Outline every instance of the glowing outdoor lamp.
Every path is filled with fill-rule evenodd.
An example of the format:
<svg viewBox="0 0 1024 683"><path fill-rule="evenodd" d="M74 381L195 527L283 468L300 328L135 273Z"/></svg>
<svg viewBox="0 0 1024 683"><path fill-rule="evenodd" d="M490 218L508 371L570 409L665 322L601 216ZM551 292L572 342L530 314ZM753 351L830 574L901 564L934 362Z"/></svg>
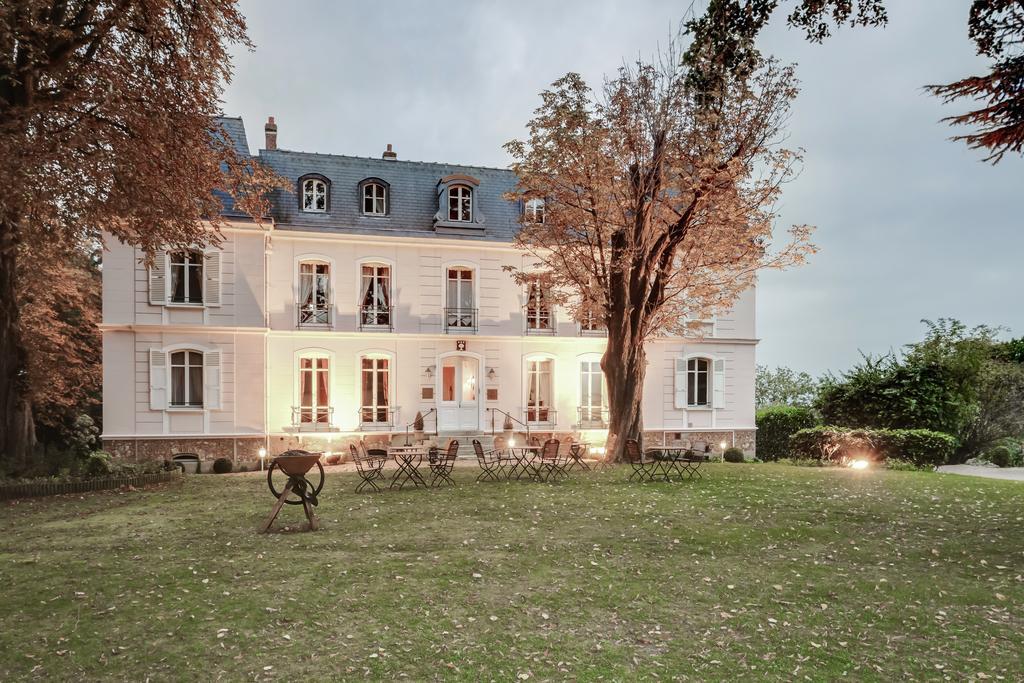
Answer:
<svg viewBox="0 0 1024 683"><path fill-rule="evenodd" d="M720 449L724 451L727 447L727 442L723 440L724 441L720 442Z"/></svg>
<svg viewBox="0 0 1024 683"><path fill-rule="evenodd" d="M853 461L849 462L848 467L855 470L864 470L868 468L870 463L867 459L861 458L852 460Z"/></svg>
<svg viewBox="0 0 1024 683"><path fill-rule="evenodd" d="M258 455L260 459L260 466L261 472L264 468L264 461L267 455L267 449L261 446L258 450Z"/></svg>

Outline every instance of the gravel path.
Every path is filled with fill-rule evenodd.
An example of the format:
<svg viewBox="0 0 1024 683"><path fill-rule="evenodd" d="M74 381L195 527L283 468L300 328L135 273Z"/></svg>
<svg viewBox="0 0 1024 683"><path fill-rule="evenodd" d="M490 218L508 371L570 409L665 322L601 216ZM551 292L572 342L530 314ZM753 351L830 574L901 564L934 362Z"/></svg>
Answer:
<svg viewBox="0 0 1024 683"><path fill-rule="evenodd" d="M942 466L938 468L938 472L1007 480L1024 481L1024 467L1006 468L985 467L966 465L954 465L950 466Z"/></svg>

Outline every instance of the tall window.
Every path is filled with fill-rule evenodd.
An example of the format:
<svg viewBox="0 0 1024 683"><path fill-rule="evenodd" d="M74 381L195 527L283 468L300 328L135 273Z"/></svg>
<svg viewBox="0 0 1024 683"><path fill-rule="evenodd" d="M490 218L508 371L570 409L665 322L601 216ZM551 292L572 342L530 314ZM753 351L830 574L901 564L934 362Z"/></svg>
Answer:
<svg viewBox="0 0 1024 683"><path fill-rule="evenodd" d="M361 406L360 415L362 423L390 424L389 395L389 359L382 357L363 357L361 361Z"/></svg>
<svg viewBox="0 0 1024 683"><path fill-rule="evenodd" d="M544 224L545 210L544 199L534 198L526 201L525 206L525 219L527 223L540 224Z"/></svg>
<svg viewBox="0 0 1024 683"><path fill-rule="evenodd" d="M454 221L472 222L472 189L463 185L457 185L449 188L448 193L449 207L448 214L449 220Z"/></svg>
<svg viewBox="0 0 1024 683"><path fill-rule="evenodd" d="M203 371L203 353L195 351L175 351L170 354L171 378L171 407L203 408L203 388L204 384Z"/></svg>
<svg viewBox="0 0 1024 683"><path fill-rule="evenodd" d="M306 424L327 426L330 422L329 395L329 359L325 357L308 357L299 359L299 390L300 398L299 415L301 424Z"/></svg>
<svg viewBox="0 0 1024 683"><path fill-rule="evenodd" d="M704 358L690 358L687 363L687 405L692 406L709 406L709 360Z"/></svg>
<svg viewBox="0 0 1024 683"><path fill-rule="evenodd" d="M454 267L447 270L447 295L446 324L448 328L476 329L476 312L474 307L473 270L469 268Z"/></svg>
<svg viewBox="0 0 1024 683"><path fill-rule="evenodd" d="M540 281L530 281L527 286L527 298L526 311L527 331L553 332L551 309L544 289Z"/></svg>
<svg viewBox="0 0 1024 683"><path fill-rule="evenodd" d="M555 414L552 408L552 361L548 359L527 360L527 384L528 388L527 401L527 422L550 422Z"/></svg>
<svg viewBox="0 0 1024 683"><path fill-rule="evenodd" d="M330 323L330 265L322 262L302 262L299 266L299 325L308 324L313 325Z"/></svg>
<svg viewBox="0 0 1024 683"><path fill-rule="evenodd" d="M391 300L390 269L388 265L374 264L363 264L361 268L360 319L360 326L391 326Z"/></svg>
<svg viewBox="0 0 1024 683"><path fill-rule="evenodd" d="M171 273L171 303L178 303L199 304L203 303L203 253L196 251L177 251L168 254Z"/></svg>
<svg viewBox="0 0 1024 683"><path fill-rule="evenodd" d="M591 305L584 309L580 323L580 330L583 335L600 335L605 333L605 326L603 321L600 316L596 306Z"/></svg>
<svg viewBox="0 0 1024 683"><path fill-rule="evenodd" d="M601 428L605 426L604 407L605 402L603 374L599 360L582 360L580 367L580 427Z"/></svg>
<svg viewBox="0 0 1024 683"><path fill-rule="evenodd" d="M315 178L310 178L302 182L302 209L306 212L323 212L327 211L328 190L327 184L323 180Z"/></svg>
<svg viewBox="0 0 1024 683"><path fill-rule="evenodd" d="M369 215L381 216L386 215L386 190L385 186L379 183L370 182L363 185L363 213Z"/></svg>

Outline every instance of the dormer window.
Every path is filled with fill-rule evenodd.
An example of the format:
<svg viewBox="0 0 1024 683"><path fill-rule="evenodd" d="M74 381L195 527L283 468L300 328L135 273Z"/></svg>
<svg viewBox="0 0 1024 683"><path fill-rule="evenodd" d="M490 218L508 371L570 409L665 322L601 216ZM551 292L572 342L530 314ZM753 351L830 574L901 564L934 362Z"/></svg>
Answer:
<svg viewBox="0 0 1024 683"><path fill-rule="evenodd" d="M472 222L472 208L473 193L470 187L463 185L456 185L449 188L448 193L448 218L451 221L464 222Z"/></svg>
<svg viewBox="0 0 1024 683"><path fill-rule="evenodd" d="M360 189L361 211L363 215L381 217L389 215L389 187L387 183L376 178L363 180L360 184Z"/></svg>
<svg viewBox="0 0 1024 683"><path fill-rule="evenodd" d="M539 224L544 224L544 200L537 198L526 200L525 206L524 216L526 223Z"/></svg>
<svg viewBox="0 0 1024 683"><path fill-rule="evenodd" d="M330 183L325 177L318 175L310 175L299 179L299 187L300 204L302 212L317 213L323 213L329 211L329 191Z"/></svg>

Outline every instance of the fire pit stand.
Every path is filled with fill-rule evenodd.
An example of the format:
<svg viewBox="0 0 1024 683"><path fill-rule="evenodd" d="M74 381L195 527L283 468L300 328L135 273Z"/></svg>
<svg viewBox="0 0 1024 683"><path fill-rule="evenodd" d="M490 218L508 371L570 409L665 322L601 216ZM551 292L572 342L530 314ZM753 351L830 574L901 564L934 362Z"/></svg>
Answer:
<svg viewBox="0 0 1024 683"><path fill-rule="evenodd" d="M267 481L268 487L277 500L269 515L261 527L260 532L267 532L285 504L294 505L302 505L309 524L309 530L316 531L319 527L319 521L313 509L318 503L318 496L324 484L324 470L320 460L320 454L312 453L306 451L292 450L284 453L273 460L267 472ZM279 492L274 483L274 475L277 470L287 476L287 480ZM319 481L315 486L306 475L315 465L319 470Z"/></svg>

